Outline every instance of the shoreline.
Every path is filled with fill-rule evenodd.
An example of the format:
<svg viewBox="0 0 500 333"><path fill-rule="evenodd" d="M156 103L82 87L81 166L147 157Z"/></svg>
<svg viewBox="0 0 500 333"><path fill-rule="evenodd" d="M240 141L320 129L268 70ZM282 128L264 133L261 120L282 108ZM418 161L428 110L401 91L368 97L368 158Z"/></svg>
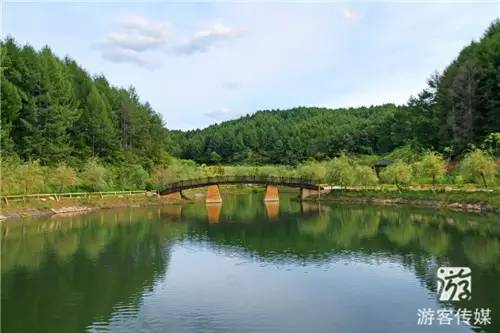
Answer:
<svg viewBox="0 0 500 333"><path fill-rule="evenodd" d="M491 193L479 192L453 192L411 191L383 191L361 190L347 190L333 190L328 193L322 194L320 198L311 199L316 201L325 202L350 203L367 204L409 206L432 209L442 209L473 213L500 213L500 195L496 192Z"/></svg>
<svg viewBox="0 0 500 333"><path fill-rule="evenodd" d="M0 221L29 218L47 217L56 215L61 216L66 216L79 214L83 214L102 209L107 209L131 207L142 207L168 205L183 204L194 201L184 199L178 200L169 198L147 197L143 198L109 198L93 199L86 202L79 200L67 200L60 202L52 202L41 205L37 202L30 205L30 203L19 207L2 207L0 215Z"/></svg>
<svg viewBox="0 0 500 333"><path fill-rule="evenodd" d="M321 198L313 198L305 199L303 201L332 203L388 205L417 207L428 209L441 209L471 213L495 213L500 214L500 195L496 193L469 193L465 192L451 193L424 191L406 191L396 192L364 190L335 189L327 193L321 194ZM10 207L2 205L0 215L0 221L16 219L44 217L56 215L62 216L66 215L83 214L101 209L156 206L166 205L187 204L200 200L206 196L199 191L192 191L187 198L178 199L167 196L161 197L154 196L138 197L127 197L93 198L89 200L75 199L67 199L59 201L33 201ZM226 188L225 194L242 194L256 192L256 188ZM289 191L283 190L284 194Z"/></svg>
<svg viewBox="0 0 500 333"><path fill-rule="evenodd" d="M380 205L403 206L432 209L446 209L446 210L472 213L500 213L500 207L495 207L478 203L459 202L445 203L438 200L426 200L414 199L414 200L399 198L366 198L344 197L340 197L336 198L330 198L315 200L313 201L350 204L367 204Z"/></svg>

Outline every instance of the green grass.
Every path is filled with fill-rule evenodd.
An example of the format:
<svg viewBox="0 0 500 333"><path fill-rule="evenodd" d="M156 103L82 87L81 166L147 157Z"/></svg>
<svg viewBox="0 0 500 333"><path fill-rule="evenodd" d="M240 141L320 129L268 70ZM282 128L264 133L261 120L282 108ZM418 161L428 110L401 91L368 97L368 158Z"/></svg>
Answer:
<svg viewBox="0 0 500 333"><path fill-rule="evenodd" d="M438 190L440 191L424 190L411 190L403 189L399 191L395 190L385 190L341 189L336 189L322 196L322 200L337 200L353 198L360 199L364 199L368 201L379 199L401 199L409 201L422 202L436 202L439 206L443 206L455 203L466 204L478 204L484 207L492 208L496 210L500 210L500 192L496 190L492 192L478 191L473 192L460 190L450 191Z"/></svg>

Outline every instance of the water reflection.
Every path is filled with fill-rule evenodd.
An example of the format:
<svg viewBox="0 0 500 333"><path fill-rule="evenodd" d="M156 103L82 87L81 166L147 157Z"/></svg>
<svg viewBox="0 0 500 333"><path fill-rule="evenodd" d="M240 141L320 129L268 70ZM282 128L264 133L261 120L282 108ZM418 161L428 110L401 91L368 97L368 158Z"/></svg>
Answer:
<svg viewBox="0 0 500 333"><path fill-rule="evenodd" d="M218 223L220 222L220 218L222 207L222 203L206 203L206 205L208 221L210 224Z"/></svg>
<svg viewBox="0 0 500 333"><path fill-rule="evenodd" d="M117 306L125 303L129 309L137 308L140 296L152 287L154 280L165 273L169 260L168 242L185 233L186 224L163 224L154 210L135 213L129 210L125 211L102 212L77 217L59 218L28 223L18 222L4 224L2 228L3 233L2 250L2 332L75 332L82 331L94 321L109 317Z"/></svg>
<svg viewBox="0 0 500 333"><path fill-rule="evenodd" d="M491 307L493 324L483 328L488 332L500 332L500 286L500 227L497 216L479 216L404 208L361 206L302 204L283 196L279 203L263 205L261 197L254 195L226 197L222 205L199 204L105 211L85 215L30 221L5 222L2 226L2 332L77 332L89 330L128 331L233 331L237 328L246 331L319 331L338 329L346 332L380 328L386 331L417 331L415 312L404 312L417 306L439 306L435 300L435 270L442 265L471 267L473 276L472 301L447 304L456 308ZM396 317L393 323L363 323L353 318L355 311L376 318ZM383 307L390 307L394 313L383 313ZM284 292L280 297L268 297L272 293ZM452 326L451 331L468 329ZM297 299L286 299L298 292ZM324 309L336 309L332 314Z"/></svg>
<svg viewBox="0 0 500 333"><path fill-rule="evenodd" d="M266 210L266 214L269 221L275 221L278 219L279 215L279 201L266 201L264 203Z"/></svg>

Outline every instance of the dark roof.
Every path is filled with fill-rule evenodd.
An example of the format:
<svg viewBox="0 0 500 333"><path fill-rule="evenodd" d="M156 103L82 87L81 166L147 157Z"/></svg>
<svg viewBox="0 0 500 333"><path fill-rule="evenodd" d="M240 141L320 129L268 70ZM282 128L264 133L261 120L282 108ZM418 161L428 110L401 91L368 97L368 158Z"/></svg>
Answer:
<svg viewBox="0 0 500 333"><path fill-rule="evenodd" d="M384 160L379 160L373 163L372 162L372 167L386 167L394 162L390 160L382 159Z"/></svg>

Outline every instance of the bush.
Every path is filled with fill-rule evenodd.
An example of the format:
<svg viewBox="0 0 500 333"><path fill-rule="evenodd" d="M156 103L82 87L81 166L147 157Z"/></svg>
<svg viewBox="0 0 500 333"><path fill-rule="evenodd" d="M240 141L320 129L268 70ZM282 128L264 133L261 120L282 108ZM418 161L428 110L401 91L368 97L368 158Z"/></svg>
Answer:
<svg viewBox="0 0 500 333"><path fill-rule="evenodd" d="M342 155L330 161L327 165L327 180L332 183L342 186L348 185L353 183L354 177L353 172L353 168L348 158L345 154L340 154Z"/></svg>
<svg viewBox="0 0 500 333"><path fill-rule="evenodd" d="M76 171L72 168L63 164L50 171L49 180L50 184L54 187L55 191L62 192L69 188L74 186L77 182L77 175Z"/></svg>
<svg viewBox="0 0 500 333"><path fill-rule="evenodd" d="M359 165L354 166L354 173L353 180L355 185L364 185L362 186L370 185L374 185L378 183L378 178L375 172L371 167Z"/></svg>
<svg viewBox="0 0 500 333"><path fill-rule="evenodd" d="M417 165L417 171L421 176L426 177L432 178L432 183L434 187L435 185L436 179L440 178L446 174L446 163L442 157L438 154L433 152L429 152L424 155L422 159Z"/></svg>
<svg viewBox="0 0 500 333"><path fill-rule="evenodd" d="M17 180L20 186L20 192L25 194L32 193L38 193L44 191L45 179L44 175L45 173L45 168L39 165L39 161L30 161L20 165L15 172Z"/></svg>
<svg viewBox="0 0 500 333"><path fill-rule="evenodd" d="M80 175L81 185L86 189L92 191L104 191L112 187L112 182L109 176L109 174L105 167L100 164L96 159L90 159L84 166L82 171Z"/></svg>
<svg viewBox="0 0 500 333"><path fill-rule="evenodd" d="M120 168L115 171L116 175L116 181L115 183L119 189L124 190L141 190L146 189L149 178L149 174L144 169L141 165L133 164L132 165L124 166Z"/></svg>
<svg viewBox="0 0 500 333"><path fill-rule="evenodd" d="M467 154L462 161L460 165L460 172L465 179L479 184L481 181L486 188L488 186L488 182L493 183L497 172L497 167L495 162L493 158L487 153L479 149L476 149L471 152Z"/></svg>
<svg viewBox="0 0 500 333"><path fill-rule="evenodd" d="M391 153L387 154L384 158L390 160L395 160L393 161L399 160L403 161L407 163L412 163L421 159L422 157L422 151L413 147L409 145L406 145L399 148L394 149Z"/></svg>
<svg viewBox="0 0 500 333"><path fill-rule="evenodd" d="M288 166L282 166L264 165L266 166L261 166L257 168L257 174L255 175L262 177L292 177L295 175L295 171L292 167Z"/></svg>
<svg viewBox="0 0 500 333"><path fill-rule="evenodd" d="M308 162L303 164L302 164L297 167L296 172L297 176L303 178L312 179L316 181L323 181L325 178L327 174L327 169L325 165L325 163L315 162Z"/></svg>
<svg viewBox="0 0 500 333"><path fill-rule="evenodd" d="M5 195L10 194L16 194L20 193L24 190L18 180L17 173L20 166L20 162L18 159L10 158L2 158L1 163L1 168L0 183L1 193Z"/></svg>
<svg viewBox="0 0 500 333"><path fill-rule="evenodd" d="M384 182L394 184L399 188L401 184L408 184L412 179L412 169L409 165L402 161L398 160L387 167L381 172L381 178Z"/></svg>

